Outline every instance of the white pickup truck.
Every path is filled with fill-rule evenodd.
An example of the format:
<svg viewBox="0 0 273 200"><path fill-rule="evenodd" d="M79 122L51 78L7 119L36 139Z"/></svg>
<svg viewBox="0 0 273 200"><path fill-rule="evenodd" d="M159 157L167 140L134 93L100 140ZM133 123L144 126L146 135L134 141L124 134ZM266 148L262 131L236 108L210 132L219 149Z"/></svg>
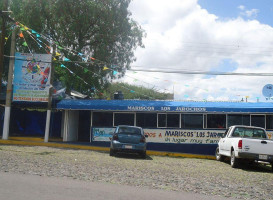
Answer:
<svg viewBox="0 0 273 200"><path fill-rule="evenodd" d="M226 157L230 157L230 163L233 168L239 167L240 161L244 160L255 161L261 161L271 163L272 169L273 171L273 140L269 140L267 135L265 129L258 127L248 126L237 125L229 127L225 134L220 140L217 147L215 155L216 155L216 160L223 161Z"/></svg>

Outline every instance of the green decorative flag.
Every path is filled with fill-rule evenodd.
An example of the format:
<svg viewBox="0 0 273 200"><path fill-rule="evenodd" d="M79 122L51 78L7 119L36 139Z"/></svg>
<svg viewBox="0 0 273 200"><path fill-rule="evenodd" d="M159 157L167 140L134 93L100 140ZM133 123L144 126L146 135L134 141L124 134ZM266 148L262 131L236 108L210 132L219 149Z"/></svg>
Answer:
<svg viewBox="0 0 273 200"><path fill-rule="evenodd" d="M57 48L62 50L64 48L60 46L57 46L59 47Z"/></svg>
<svg viewBox="0 0 273 200"><path fill-rule="evenodd" d="M26 42L25 42L21 45L25 46L28 46Z"/></svg>
<svg viewBox="0 0 273 200"><path fill-rule="evenodd" d="M87 73L89 70L85 68L84 69L84 73Z"/></svg>

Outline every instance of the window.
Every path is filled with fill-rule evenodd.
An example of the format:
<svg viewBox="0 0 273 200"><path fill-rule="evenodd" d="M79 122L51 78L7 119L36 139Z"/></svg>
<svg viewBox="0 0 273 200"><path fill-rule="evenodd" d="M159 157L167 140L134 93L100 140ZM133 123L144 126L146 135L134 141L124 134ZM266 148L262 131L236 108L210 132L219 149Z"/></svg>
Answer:
<svg viewBox="0 0 273 200"><path fill-rule="evenodd" d="M255 126L265 128L265 116L263 115L251 115L251 126Z"/></svg>
<svg viewBox="0 0 273 200"><path fill-rule="evenodd" d="M158 114L158 127L167 127L167 114Z"/></svg>
<svg viewBox="0 0 273 200"><path fill-rule="evenodd" d="M216 128L225 129L226 127L226 115L224 114L207 114L207 128Z"/></svg>
<svg viewBox="0 0 273 200"><path fill-rule="evenodd" d="M113 127L113 113L111 112L93 112L92 122L92 126L97 127Z"/></svg>
<svg viewBox="0 0 273 200"><path fill-rule="evenodd" d="M134 124L134 113L114 113L114 126L123 125L129 125L133 126Z"/></svg>
<svg viewBox="0 0 273 200"><path fill-rule="evenodd" d="M158 114L158 127L162 127L175 128L179 128L180 115L178 114Z"/></svg>
<svg viewBox="0 0 273 200"><path fill-rule="evenodd" d="M181 128L195 128L193 129L203 128L203 114L182 114L181 117Z"/></svg>
<svg viewBox="0 0 273 200"><path fill-rule="evenodd" d="M234 114L230 114L232 115L228 115L228 127L234 125L248 125L249 127L250 123L250 115L246 115Z"/></svg>
<svg viewBox="0 0 273 200"><path fill-rule="evenodd" d="M157 126L157 114L155 113L137 113L136 116L136 126L138 126L144 128L156 128Z"/></svg>
<svg viewBox="0 0 273 200"><path fill-rule="evenodd" d="M167 114L167 127L172 127L179 128L180 115L178 114Z"/></svg>
<svg viewBox="0 0 273 200"><path fill-rule="evenodd" d="M273 129L273 115L266 115L266 129Z"/></svg>
<svg viewBox="0 0 273 200"><path fill-rule="evenodd" d="M262 138L266 138L266 134L262 129L250 128L239 127L235 129L232 135L234 137L245 137Z"/></svg>

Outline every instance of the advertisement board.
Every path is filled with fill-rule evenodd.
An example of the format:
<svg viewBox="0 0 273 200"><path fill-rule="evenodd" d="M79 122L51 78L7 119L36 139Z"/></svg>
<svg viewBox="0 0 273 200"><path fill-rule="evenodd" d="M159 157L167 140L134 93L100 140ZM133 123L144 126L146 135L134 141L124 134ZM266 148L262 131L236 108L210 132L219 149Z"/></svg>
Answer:
<svg viewBox="0 0 273 200"><path fill-rule="evenodd" d="M198 130L166 129L144 129L144 133L148 136L146 140L147 142L156 143L182 143L203 144L217 144L222 135L225 133L225 130ZM108 137L112 137L112 133L113 133L115 129L113 128L92 128L92 130L93 136L92 141L110 141Z"/></svg>
<svg viewBox="0 0 273 200"><path fill-rule="evenodd" d="M13 79L13 101L21 101L42 102L47 102L48 100L50 84L51 62L51 54L36 54L16 53L15 56L14 81Z"/></svg>

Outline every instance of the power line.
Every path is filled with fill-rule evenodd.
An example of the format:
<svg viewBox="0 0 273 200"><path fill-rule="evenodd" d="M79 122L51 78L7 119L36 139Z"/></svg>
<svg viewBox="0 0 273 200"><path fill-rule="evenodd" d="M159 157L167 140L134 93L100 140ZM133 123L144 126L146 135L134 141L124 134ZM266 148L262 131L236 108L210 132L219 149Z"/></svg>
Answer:
<svg viewBox="0 0 273 200"><path fill-rule="evenodd" d="M161 73L165 73L182 74L191 74L208 75L222 75L245 76L273 76L273 73L246 73L226 72L208 71L197 71L179 70L168 71L160 70L154 70L136 69L129 69L129 71L137 71L146 72Z"/></svg>

